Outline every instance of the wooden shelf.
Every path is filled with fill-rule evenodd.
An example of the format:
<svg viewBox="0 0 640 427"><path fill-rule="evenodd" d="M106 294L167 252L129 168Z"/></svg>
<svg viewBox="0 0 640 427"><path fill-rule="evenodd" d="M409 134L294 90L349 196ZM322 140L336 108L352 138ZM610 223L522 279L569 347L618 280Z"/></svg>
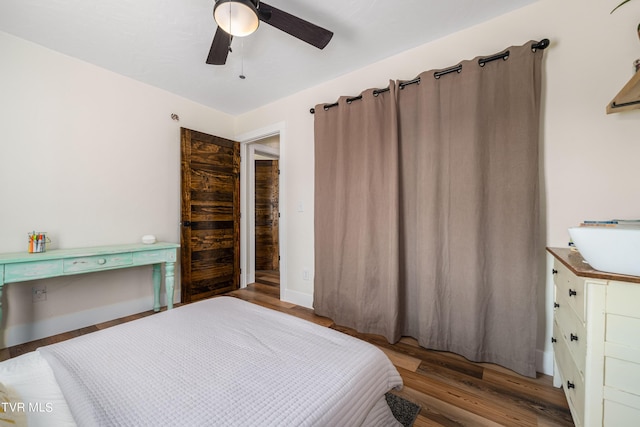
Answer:
<svg viewBox="0 0 640 427"><path fill-rule="evenodd" d="M636 72L634 75L607 106L606 112L608 114L640 108L640 72Z"/></svg>

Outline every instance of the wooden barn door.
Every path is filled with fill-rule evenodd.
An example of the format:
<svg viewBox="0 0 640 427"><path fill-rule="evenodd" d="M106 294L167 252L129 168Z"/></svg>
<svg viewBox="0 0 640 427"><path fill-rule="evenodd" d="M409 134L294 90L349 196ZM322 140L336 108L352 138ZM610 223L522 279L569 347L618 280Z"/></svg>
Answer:
<svg viewBox="0 0 640 427"><path fill-rule="evenodd" d="M239 176L240 166L239 143L233 141L187 129L181 127L181 222L181 280L182 302L188 303L239 288L240 278L240 243L239 234L240 217Z"/></svg>
<svg viewBox="0 0 640 427"><path fill-rule="evenodd" d="M279 270L279 198L278 183L279 179L278 160L255 160L255 212L256 270L264 270L275 271Z"/></svg>

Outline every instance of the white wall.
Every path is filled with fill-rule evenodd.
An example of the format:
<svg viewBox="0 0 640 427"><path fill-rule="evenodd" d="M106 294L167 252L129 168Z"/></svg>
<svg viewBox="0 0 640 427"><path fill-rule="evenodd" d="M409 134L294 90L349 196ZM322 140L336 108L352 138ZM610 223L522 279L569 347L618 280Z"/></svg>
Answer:
<svg viewBox="0 0 640 427"><path fill-rule="evenodd" d="M180 183L180 126L228 137L233 137L233 117L174 95L0 32L0 51L3 55L0 70L0 252L27 251L27 233L36 230L48 232L52 242L51 247L64 248L138 242L143 234L155 234L159 240L179 243ZM117 317L150 309L152 305L151 266L104 273L89 274L37 281L47 287L47 302L31 302L31 282L6 285L3 311L6 316L5 344L10 345ZM171 113L178 114L180 121L171 120ZM179 298L179 285L175 294Z"/></svg>
<svg viewBox="0 0 640 427"><path fill-rule="evenodd" d="M640 110L612 115L605 115L605 107L632 74L632 63L640 54L636 29L640 12L640 2L632 2L610 15L618 0L544 0L488 22L395 56L311 89L299 93L239 117L236 133L240 134L285 121L287 130L286 140L281 142L281 169L285 171L287 201L281 212L287 217L288 289L312 295L314 282L302 280L302 270L314 266L313 235L313 188L314 184L313 121L309 108L319 103L332 103L341 95L356 95L368 87L386 87L388 79L410 79L425 70L449 67L462 60L495 53L511 45L520 45L532 39L550 38L551 46L545 51L543 102L543 145L547 238L547 246L565 246L568 239L567 228L583 220L615 217L640 218L640 170L637 166L640 155L640 142L637 137ZM551 282L549 277L540 302L539 369L551 373L551 354L549 342L552 315ZM298 213L296 208L301 201L306 209Z"/></svg>

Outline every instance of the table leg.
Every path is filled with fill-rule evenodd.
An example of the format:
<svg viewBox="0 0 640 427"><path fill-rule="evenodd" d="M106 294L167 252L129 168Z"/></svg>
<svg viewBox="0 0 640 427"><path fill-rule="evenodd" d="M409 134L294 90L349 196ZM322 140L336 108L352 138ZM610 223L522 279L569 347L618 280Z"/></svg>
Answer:
<svg viewBox="0 0 640 427"><path fill-rule="evenodd" d="M4 281L3 279L4 275L2 269L5 266L0 266L0 348L4 348L4 328L2 328L3 324L3 317L2 302Z"/></svg>
<svg viewBox="0 0 640 427"><path fill-rule="evenodd" d="M173 308L174 284L174 274L175 262L166 262L165 267L165 284L166 290L167 308L168 310Z"/></svg>
<svg viewBox="0 0 640 427"><path fill-rule="evenodd" d="M154 300L153 310L157 313L160 309L160 297L161 275L161 264L153 264L153 276Z"/></svg>

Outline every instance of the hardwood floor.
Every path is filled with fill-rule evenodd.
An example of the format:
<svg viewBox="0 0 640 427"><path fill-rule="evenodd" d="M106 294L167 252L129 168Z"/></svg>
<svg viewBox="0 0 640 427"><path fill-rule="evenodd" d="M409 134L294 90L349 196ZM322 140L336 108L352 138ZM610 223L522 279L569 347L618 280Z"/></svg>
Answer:
<svg viewBox="0 0 640 427"><path fill-rule="evenodd" d="M403 389L395 393L420 405L421 410L414 427L440 426L574 426L562 389L553 388L551 377L539 374L537 379L523 377L497 365L470 362L460 356L451 353L431 351L420 347L413 338L404 338L393 346L380 336L361 334L351 329L335 325L331 319L318 316L310 309L279 300L279 283L272 276L261 281L269 283L256 283L227 294L259 305L290 314L351 335L372 343L384 351L400 372L404 382ZM48 338L0 350L0 360L20 355L41 346L64 340L153 314L149 311Z"/></svg>
<svg viewBox="0 0 640 427"><path fill-rule="evenodd" d="M420 405L422 410L413 426L574 426L563 390L552 387L552 377L539 374L537 379L526 378L498 365L470 362L462 357L451 353L431 351L420 347L413 338L404 338L398 343L391 345L381 336L358 333L354 330L336 325L333 320L315 315L312 310L279 300L279 289L257 282L244 289L233 291L230 295L273 309L294 315L354 336L374 344L384 351L400 372L404 382L404 389L395 393Z"/></svg>
<svg viewBox="0 0 640 427"><path fill-rule="evenodd" d="M273 286L279 287L280 283L280 272L271 270L260 270L255 272L255 282Z"/></svg>

